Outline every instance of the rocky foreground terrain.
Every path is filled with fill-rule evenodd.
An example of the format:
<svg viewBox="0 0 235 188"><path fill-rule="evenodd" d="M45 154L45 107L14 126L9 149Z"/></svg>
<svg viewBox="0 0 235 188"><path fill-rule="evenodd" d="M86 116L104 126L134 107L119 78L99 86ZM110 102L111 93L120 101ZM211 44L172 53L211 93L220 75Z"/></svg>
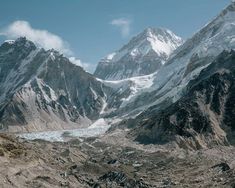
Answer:
<svg viewBox="0 0 235 188"><path fill-rule="evenodd" d="M133 142L126 138L126 131L121 130L98 138L80 139L72 139L65 143L48 142L40 140L28 141L4 134L0 134L0 187L6 188L11 187L35 187L47 188L52 187L69 187L73 188L92 187L96 188L103 187L125 187L129 188L168 187L235 187L235 161L234 156L235 152L235 148L230 146L224 147L217 146L212 149L202 149L197 151L185 150L175 147L173 144L165 146L153 145L141 145Z"/></svg>

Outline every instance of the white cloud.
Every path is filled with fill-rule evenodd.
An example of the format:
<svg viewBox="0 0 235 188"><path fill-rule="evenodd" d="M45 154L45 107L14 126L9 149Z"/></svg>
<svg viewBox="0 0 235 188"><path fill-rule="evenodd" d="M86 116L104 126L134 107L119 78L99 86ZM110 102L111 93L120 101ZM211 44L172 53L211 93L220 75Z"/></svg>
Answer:
<svg viewBox="0 0 235 188"><path fill-rule="evenodd" d="M86 70L91 73L93 73L94 69L95 69L95 65L88 63L83 62L79 59L78 59L75 57L70 57L69 60L74 64L78 66L82 67Z"/></svg>
<svg viewBox="0 0 235 188"><path fill-rule="evenodd" d="M69 60L74 64L78 66L80 66L86 69L87 68L89 67L89 64L85 63L84 64L81 60L74 57L70 57Z"/></svg>
<svg viewBox="0 0 235 188"><path fill-rule="evenodd" d="M131 21L129 19L123 18L118 18L120 19L115 19L110 22L110 24L119 28L120 28L121 33L123 37L125 37L129 35L130 33L130 27Z"/></svg>
<svg viewBox="0 0 235 188"><path fill-rule="evenodd" d="M1 29L0 35L4 35L5 36L9 39L15 39L23 36L30 40L36 44L46 49L47 50L52 48L66 55L72 55L72 51L69 49L68 45L63 39L56 35L46 30L35 29L31 27L30 23L26 21L19 20L12 23L8 26L2 30Z"/></svg>

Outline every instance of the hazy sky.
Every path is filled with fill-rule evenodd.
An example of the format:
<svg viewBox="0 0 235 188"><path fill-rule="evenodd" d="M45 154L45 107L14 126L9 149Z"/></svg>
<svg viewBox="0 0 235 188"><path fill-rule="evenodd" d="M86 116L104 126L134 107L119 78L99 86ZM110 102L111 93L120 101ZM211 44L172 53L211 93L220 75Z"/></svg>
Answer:
<svg viewBox="0 0 235 188"><path fill-rule="evenodd" d="M147 27L164 27L170 29L178 35L186 39L191 36L220 12L224 8L229 4L230 0L1 0L0 13L0 43L6 39L13 39L18 37L24 35L34 41L46 48L54 48L64 53L78 63L82 63L75 58L81 59L85 67L91 71L102 57L118 49L132 37L143 30Z"/></svg>

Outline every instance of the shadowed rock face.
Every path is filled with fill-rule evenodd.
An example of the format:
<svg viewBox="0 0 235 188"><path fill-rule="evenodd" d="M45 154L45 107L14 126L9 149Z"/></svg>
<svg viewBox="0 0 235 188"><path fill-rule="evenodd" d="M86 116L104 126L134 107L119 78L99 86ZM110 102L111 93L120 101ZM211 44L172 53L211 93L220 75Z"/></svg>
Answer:
<svg viewBox="0 0 235 188"><path fill-rule="evenodd" d="M234 144L234 140L233 136L235 127L235 96L235 51L223 52L214 62L201 72L199 76L188 84L185 95L177 102L160 112L154 113L154 107L151 114L151 110L147 116L145 112L144 120L141 114L134 123L141 126L132 131L139 142L147 144L154 143L162 144L175 141L181 146L187 145L194 148L199 148L204 146L208 146L216 144L227 144L229 143Z"/></svg>

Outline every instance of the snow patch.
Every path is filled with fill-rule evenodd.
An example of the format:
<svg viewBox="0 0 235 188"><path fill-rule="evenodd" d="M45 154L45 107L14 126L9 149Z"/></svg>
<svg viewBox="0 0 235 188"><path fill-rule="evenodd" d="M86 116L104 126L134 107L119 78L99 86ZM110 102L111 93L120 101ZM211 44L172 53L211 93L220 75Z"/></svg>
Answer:
<svg viewBox="0 0 235 188"><path fill-rule="evenodd" d="M88 129L92 129L96 128L107 127L108 126L106 121L102 118L100 119L99 119L93 123L93 124L88 127Z"/></svg>
<svg viewBox="0 0 235 188"><path fill-rule="evenodd" d="M113 53L112 53L106 56L108 57L104 58L107 60L112 60L113 58L116 54L115 52Z"/></svg>
<svg viewBox="0 0 235 188"><path fill-rule="evenodd" d="M15 40L5 40L4 43L7 43L11 45L15 43Z"/></svg>

